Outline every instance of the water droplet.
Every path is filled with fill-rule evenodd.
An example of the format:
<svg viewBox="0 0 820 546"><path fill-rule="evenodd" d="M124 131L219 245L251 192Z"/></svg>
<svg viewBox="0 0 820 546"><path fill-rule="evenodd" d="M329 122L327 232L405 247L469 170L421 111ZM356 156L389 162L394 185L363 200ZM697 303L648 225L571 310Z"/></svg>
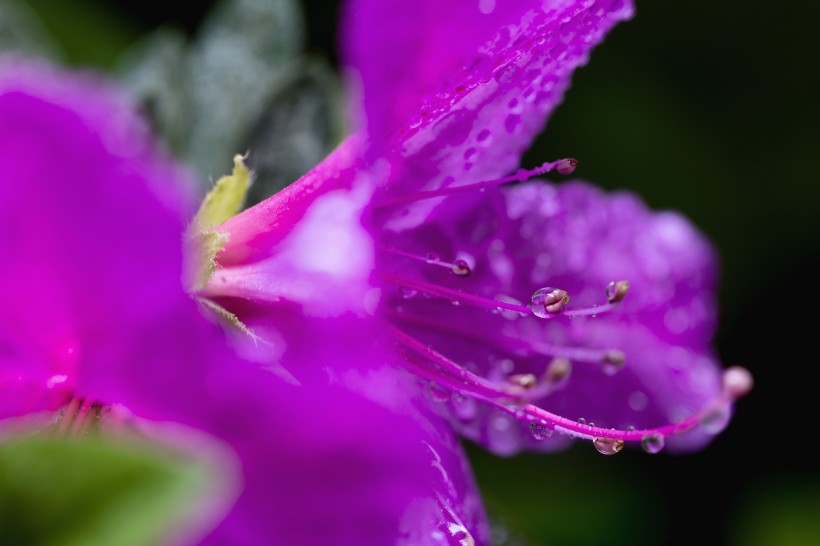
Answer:
<svg viewBox="0 0 820 546"><path fill-rule="evenodd" d="M534 292L531 298L531 312L536 316L540 318L547 318L553 315L561 313L571 298L566 291L557 288L549 287L544 287Z"/></svg>
<svg viewBox="0 0 820 546"><path fill-rule="evenodd" d="M547 439L552 436L553 430L543 424L534 422L529 424L529 430L530 434L535 440L540 441Z"/></svg>
<svg viewBox="0 0 820 546"><path fill-rule="evenodd" d="M641 440L641 446L644 451L651 454L657 454L664 448L665 442L664 436L656 433L652 433L645 436Z"/></svg>
<svg viewBox="0 0 820 546"><path fill-rule="evenodd" d="M593 441L593 443L598 452L604 455L613 455L619 452L623 449L625 444L623 440L599 437L596 437Z"/></svg>
<svg viewBox="0 0 820 546"><path fill-rule="evenodd" d="M617 303L622 301L627 294L629 289L629 282L625 280L613 281L608 284L605 291L606 297L609 303Z"/></svg>
<svg viewBox="0 0 820 546"><path fill-rule="evenodd" d="M636 430L636 427L632 425L630 425L626 427L626 430L631 432Z"/></svg>
<svg viewBox="0 0 820 546"><path fill-rule="evenodd" d="M582 417L580 418L578 418L577 422L582 425L585 425L586 423L586 419Z"/></svg>
<svg viewBox="0 0 820 546"><path fill-rule="evenodd" d="M471 275L471 269L469 265L466 261L461 259L456 259L453 263L451 267L451 271L454 275L463 277Z"/></svg>
<svg viewBox="0 0 820 546"><path fill-rule="evenodd" d="M452 305L455 306L460 306L461 304L462 303L458 300L455 299L451 300L450 300Z"/></svg>
<svg viewBox="0 0 820 546"><path fill-rule="evenodd" d="M599 364L601 371L608 376L613 376L622 370L625 365L625 355L622 351L616 350L608 350L604 355Z"/></svg>
<svg viewBox="0 0 820 546"><path fill-rule="evenodd" d="M402 297L405 299L410 299L414 297L418 294L418 291L411 288L402 288L401 293L402 291Z"/></svg>
<svg viewBox="0 0 820 546"><path fill-rule="evenodd" d="M558 173L562 175L567 175L571 174L575 171L578 164L577 160L573 158L566 158L558 161L555 168Z"/></svg>
<svg viewBox="0 0 820 546"><path fill-rule="evenodd" d="M433 264L437 263L441 260L440 259L439 255L433 252L428 252L425 257L425 261L429 264Z"/></svg>
<svg viewBox="0 0 820 546"><path fill-rule="evenodd" d="M700 420L700 425L707 433L715 435L721 432L727 427L731 417L731 413L728 404L722 404L719 406L715 407L703 414Z"/></svg>
<svg viewBox="0 0 820 546"><path fill-rule="evenodd" d="M432 400L439 402L445 402L450 400L452 394L451 391L441 386L434 382L430 382L428 385L428 392Z"/></svg>

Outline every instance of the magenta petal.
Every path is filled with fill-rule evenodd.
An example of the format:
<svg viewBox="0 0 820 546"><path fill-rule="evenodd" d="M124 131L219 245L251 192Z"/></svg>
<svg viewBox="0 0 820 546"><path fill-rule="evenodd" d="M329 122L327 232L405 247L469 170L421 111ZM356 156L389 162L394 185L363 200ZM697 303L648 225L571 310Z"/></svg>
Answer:
<svg viewBox="0 0 820 546"><path fill-rule="evenodd" d="M31 386L29 400L3 401L5 415L54 405L56 391L69 392L79 378L79 362L94 357L108 362L128 353L127 336L138 336L153 317L177 305L188 305L180 284L182 260L179 241L186 206L179 190L180 175L170 163L154 154L145 126L118 94L93 76L69 78L46 67L7 59L0 66L0 161L4 176L0 188L0 242L4 257L0 275L0 309L0 384L19 380Z"/></svg>
<svg viewBox="0 0 820 546"><path fill-rule="evenodd" d="M463 0L443 3L430 1L412 2L357 0L349 10L345 35L352 66L360 75L369 135L378 155L387 155L393 166L391 191L398 194L498 177L518 167L518 161L535 136L542 131L547 117L561 100L575 68L586 63L590 51L617 22L632 15L632 2L621 0L570 0L503 2L482 2ZM416 213L403 219L405 225L421 220Z"/></svg>
<svg viewBox="0 0 820 546"><path fill-rule="evenodd" d="M450 260L459 255L474 263L470 276L458 278L448 270L386 254L381 256L381 267L440 286L492 300L514 298L526 306L535 290L547 286L566 290L571 297L570 309L606 304L605 288L611 281L628 280L632 287L619 308L592 318L537 318L529 313L496 313L463 305L455 307L446 299L403 296L399 290L391 291L386 304L397 324L426 344L483 377L502 386L510 375L531 373L540 378L554 356L566 356L573 361L571 376L565 384L534 402L539 406L573 420L583 418L602 427L657 427L702 411L721 396L720 366L711 346L716 324L716 257L708 242L681 216L672 212L651 213L637 197L624 193L606 194L582 182L555 186L545 183L530 183L483 196L482 203L465 210L452 198L421 227L384 240L383 245L392 245L422 255L429 251ZM535 442L527 426L473 402L467 413L463 403L450 403L455 422L463 433L500 453L510 454L524 448L547 449L561 443L557 434L552 440ZM602 355L609 350L623 351L627 359L624 369L612 377L602 372ZM667 446L694 449L709 440L703 430L668 439Z"/></svg>

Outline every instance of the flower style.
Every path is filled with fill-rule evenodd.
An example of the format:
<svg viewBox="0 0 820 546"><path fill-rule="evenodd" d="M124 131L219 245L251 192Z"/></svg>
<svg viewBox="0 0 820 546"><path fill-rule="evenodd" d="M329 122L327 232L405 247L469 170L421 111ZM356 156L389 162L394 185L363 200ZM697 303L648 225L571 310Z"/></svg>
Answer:
<svg viewBox="0 0 820 546"><path fill-rule="evenodd" d="M190 510L218 516L215 520L197 521L184 538L186 543L246 545L263 544L415 544L465 543L487 537L481 504L451 429L405 393L404 379L385 367L371 341L379 336L380 324L367 317L319 318L290 309L277 309L289 333L277 346L280 364L299 371L299 385L289 384L257 363L238 357L220 328L204 317L197 303L183 289L182 237L192 210L183 172L155 150L141 120L116 90L88 75L70 75L31 61L4 59L0 61L0 160L4 176L0 189L0 244L5 252L0 301L0 420L38 412L53 412L65 422L82 422L91 413L112 411L110 422L123 406L142 423L175 423L204 432L227 446L236 459L215 481L221 484L238 473L242 480ZM377 404L311 370L332 364L336 373L380 393L389 403ZM291 256L293 274L309 257ZM240 351L251 358L255 349L252 344Z"/></svg>
<svg viewBox="0 0 820 546"><path fill-rule="evenodd" d="M649 452L700 448L727 424L733 402L751 388L751 377L740 367L722 372L710 345L715 326L716 258L708 243L682 216L672 213L651 214L637 198L626 193L607 195L582 182L554 185L526 180L550 171L570 175L578 162L566 158L509 175L568 87L572 69L586 62L589 52L617 22L632 16L632 3L624 0L555 0L506 3L465 1L404 3L360 0L348 4L345 36L350 70L362 93L366 131L349 138L329 158L284 191L219 226L229 241L217 258L219 268L203 293L209 296L274 302L299 301L305 309L331 298L346 306L379 302L374 314L386 325L396 348L390 362L427 382L441 412L464 435L503 455L526 449L549 450L565 445L569 436L591 440L601 453L617 454L627 442L639 443ZM328 266L288 284L280 260L311 239L300 234L309 224L356 214L355 197L371 186L377 188L363 218L376 244L371 290L332 273L345 270L349 255L346 233L323 231Z"/></svg>

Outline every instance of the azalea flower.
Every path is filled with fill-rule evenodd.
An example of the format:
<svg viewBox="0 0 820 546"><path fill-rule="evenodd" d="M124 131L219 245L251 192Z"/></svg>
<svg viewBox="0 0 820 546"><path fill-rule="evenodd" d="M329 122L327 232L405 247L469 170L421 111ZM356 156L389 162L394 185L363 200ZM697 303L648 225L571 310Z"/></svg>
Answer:
<svg viewBox="0 0 820 546"><path fill-rule="evenodd" d="M57 419L59 434L76 434L100 412L102 435L116 435L118 418L147 432L146 440L168 442L168 435L152 435L150 431L168 422L204 433L229 454L214 481L225 486L189 510L196 517L189 527L168 537L167 543L242 544L428 544L484 542L486 535L483 508L451 429L411 397L402 377L385 368L373 340L379 337L380 323L368 317L319 318L294 309L277 308L277 318L287 322L289 336L277 344L279 365L300 371L297 385L268 370L274 363L261 364L238 356L237 350L252 359L256 345L233 347L219 326L183 288L183 237L193 213L186 173L155 149L145 125L122 94L94 76L69 74L28 60L0 59L0 163L4 175L0 190L0 243L4 250L0 297L0 417L7 426L14 417L45 413ZM390 403L377 404L340 384L330 385L318 370L332 365L337 374L358 378L360 387L376 390ZM296 275L310 257L290 256L292 272ZM199 450L176 434L179 450Z"/></svg>
<svg viewBox="0 0 820 546"><path fill-rule="evenodd" d="M649 452L700 448L728 423L733 402L752 388L749 373L735 366L723 372L711 346L715 325L716 257L708 242L681 216L671 212L651 213L637 197L624 193L608 195L582 182L554 185L528 179L551 172L570 174L578 164L573 158L559 159L532 170L518 169L521 157L562 97L574 69L586 62L590 51L617 22L632 16L633 3L622 0L560 0L505 3L465 1L408 3L361 0L348 2L345 32L349 77L362 96L363 128L295 184L217 227L228 241L216 258L219 267L201 294L221 300L251 322L259 320L258 302L300 302L306 313L332 299L341 309L363 308L385 325L395 346L389 361L429 386L431 405L462 434L503 455L525 449L548 450L566 445L569 437L589 439L602 454L615 454L628 442L639 443ZM348 269L364 262L357 227L338 228L343 219L356 216L369 187L376 187L363 217L376 251L372 273L366 283ZM286 268L287 256L316 253L312 266L299 277ZM238 305L229 298L257 302Z"/></svg>

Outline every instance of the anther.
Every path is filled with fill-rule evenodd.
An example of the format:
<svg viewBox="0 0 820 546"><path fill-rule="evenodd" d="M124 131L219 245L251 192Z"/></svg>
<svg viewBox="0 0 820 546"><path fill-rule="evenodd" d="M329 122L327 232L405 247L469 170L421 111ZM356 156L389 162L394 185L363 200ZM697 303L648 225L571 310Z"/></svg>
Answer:
<svg viewBox="0 0 820 546"><path fill-rule="evenodd" d="M533 314L541 318L545 318L551 315L560 314L570 301L570 297L566 291L557 288L545 287L534 292L531 298L531 303L530 308Z"/></svg>
<svg viewBox="0 0 820 546"><path fill-rule="evenodd" d="M751 373L745 368L738 366L733 366L723 371L722 382L722 387L725 395L734 400L741 398L746 395L751 391L754 382Z"/></svg>
<svg viewBox="0 0 820 546"><path fill-rule="evenodd" d="M555 169L559 174L564 175L568 175L573 173L576 169L578 164L578 160L571 158L565 158L555 162Z"/></svg>
<svg viewBox="0 0 820 546"><path fill-rule="evenodd" d="M525 389L530 389L534 388L537 384L537 379L535 375L528 373L522 374L514 374L507 377L507 380L511 385Z"/></svg>
<svg viewBox="0 0 820 546"><path fill-rule="evenodd" d="M607 350L605 353L600 363L600 369L605 375L612 376L616 374L624 368L626 360L625 354L619 350Z"/></svg>
<svg viewBox="0 0 820 546"><path fill-rule="evenodd" d="M542 377L543 381L552 388L554 388L562 384L568 379L572 371L572 365L569 359L561 357L557 357L552 359L548 365Z"/></svg>
<svg viewBox="0 0 820 546"><path fill-rule="evenodd" d="M629 289L629 282L625 280L618 281L613 281L609 283L606 289L606 297L609 303L618 303L622 301L627 294Z"/></svg>

